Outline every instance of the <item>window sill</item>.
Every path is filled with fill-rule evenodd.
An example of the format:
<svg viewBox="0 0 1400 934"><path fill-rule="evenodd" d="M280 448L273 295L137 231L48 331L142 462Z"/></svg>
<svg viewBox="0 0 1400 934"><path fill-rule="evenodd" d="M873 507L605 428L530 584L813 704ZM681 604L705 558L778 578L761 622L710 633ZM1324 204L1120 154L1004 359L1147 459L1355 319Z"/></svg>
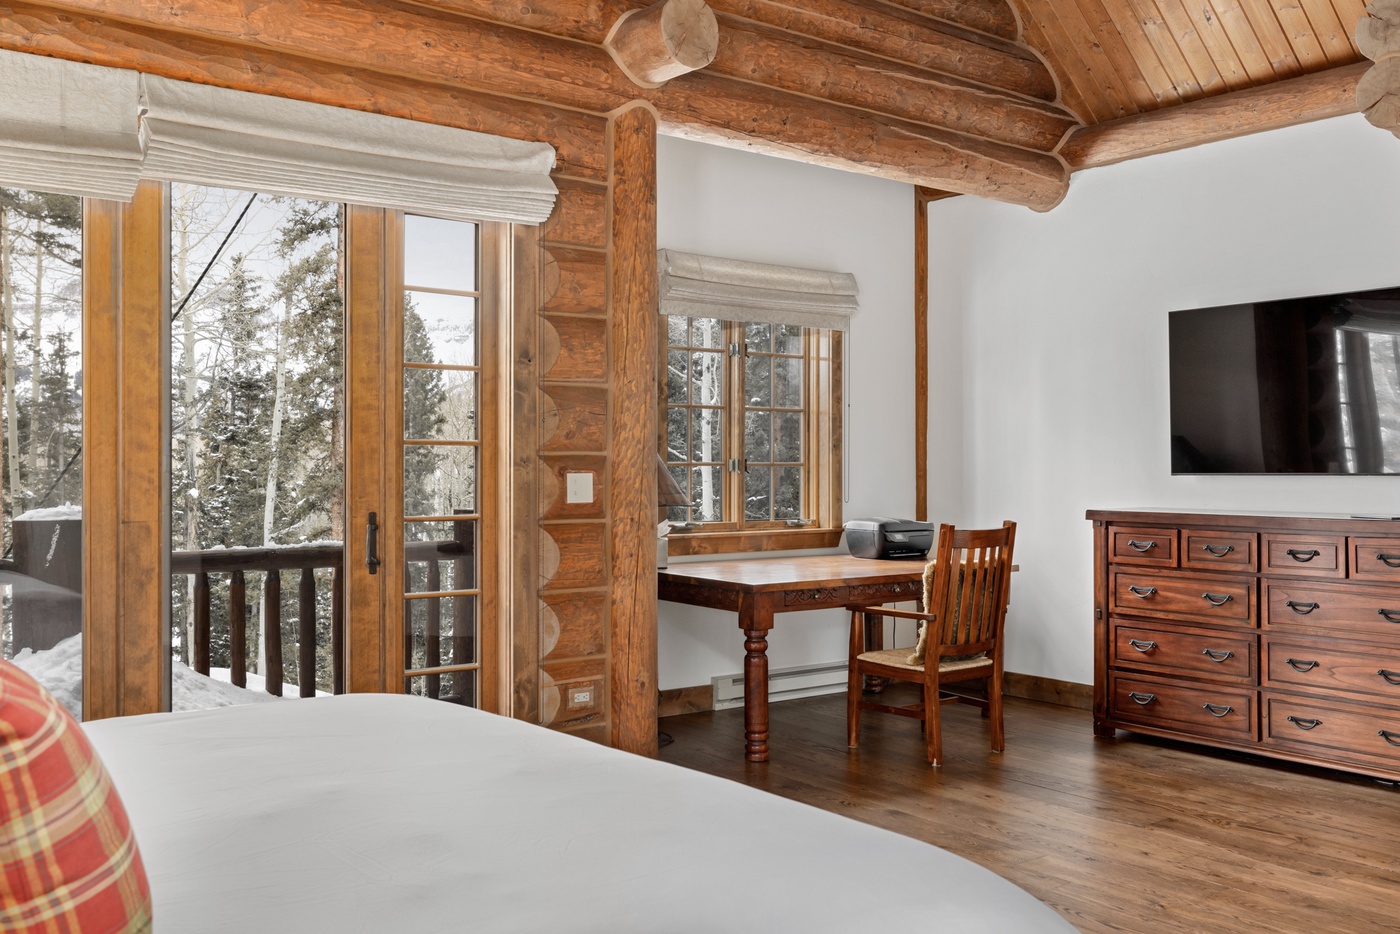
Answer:
<svg viewBox="0 0 1400 934"><path fill-rule="evenodd" d="M768 530L745 532L694 532L672 531L669 535L669 554L673 556L701 555L827 548L838 546L843 529L833 528Z"/></svg>

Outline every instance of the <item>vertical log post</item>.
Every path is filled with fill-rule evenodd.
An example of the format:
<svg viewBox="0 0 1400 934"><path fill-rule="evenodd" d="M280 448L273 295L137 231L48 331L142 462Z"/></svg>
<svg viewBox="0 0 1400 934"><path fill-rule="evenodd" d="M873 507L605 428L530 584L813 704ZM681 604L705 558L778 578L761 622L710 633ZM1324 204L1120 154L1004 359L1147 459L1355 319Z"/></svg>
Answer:
<svg viewBox="0 0 1400 934"><path fill-rule="evenodd" d="M194 630L191 658L192 666L197 673L208 676L210 671L210 608L211 599L209 575L202 571L196 574L193 596Z"/></svg>
<svg viewBox="0 0 1400 934"><path fill-rule="evenodd" d="M345 633L344 610L344 584L342 567L338 565L333 570L331 592L332 606L331 615L332 693L338 695L345 693L345 666L344 653Z"/></svg>
<svg viewBox="0 0 1400 934"><path fill-rule="evenodd" d="M636 104L614 114L610 123L611 175L611 225L610 334L613 357L609 499L609 542L611 559L610 652L611 741L615 747L647 756L657 756L657 574L655 558L655 520L658 498L655 464L657 334L656 117L649 105Z"/></svg>
<svg viewBox="0 0 1400 934"><path fill-rule="evenodd" d="M425 651L425 667L437 667L441 665L441 597L429 598L426 610ZM439 562L434 558L428 561L426 586L429 592L438 592L441 588L441 575ZM441 691L441 675L428 675L426 679L426 694L432 698L439 698Z"/></svg>
<svg viewBox="0 0 1400 934"><path fill-rule="evenodd" d="M231 683L240 688L246 688L247 652L246 634L247 606L245 573L241 570L234 570L231 574L229 597Z"/></svg>
<svg viewBox="0 0 1400 934"><path fill-rule="evenodd" d="M266 686L266 691L274 696L283 696L283 662L281 624L280 571L267 571L264 583L264 621L263 670Z"/></svg>
<svg viewBox="0 0 1400 934"><path fill-rule="evenodd" d="M298 675L299 695L304 698L314 697L316 687L316 585L314 568L302 568L299 587L298 630Z"/></svg>

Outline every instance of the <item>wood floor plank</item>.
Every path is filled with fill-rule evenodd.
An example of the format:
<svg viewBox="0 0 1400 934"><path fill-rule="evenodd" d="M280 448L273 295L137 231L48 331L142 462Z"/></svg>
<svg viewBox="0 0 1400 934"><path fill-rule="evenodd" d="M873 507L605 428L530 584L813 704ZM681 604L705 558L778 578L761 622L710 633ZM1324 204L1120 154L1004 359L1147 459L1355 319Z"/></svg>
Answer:
<svg viewBox="0 0 1400 934"><path fill-rule="evenodd" d="M934 843L994 870L1044 900L1083 931L1141 934L1210 934L1400 932L1400 788L1362 777L1120 732L1115 740L1094 740L1088 711L1012 699L1006 703L1006 753L990 753L987 723L974 708L952 705L943 709L946 763L937 771L926 766L917 722L867 713L858 750L845 747L844 695L836 694L775 704L770 709L772 753L768 764L742 760L742 710L694 713L660 721L673 741L661 748L661 758Z"/></svg>

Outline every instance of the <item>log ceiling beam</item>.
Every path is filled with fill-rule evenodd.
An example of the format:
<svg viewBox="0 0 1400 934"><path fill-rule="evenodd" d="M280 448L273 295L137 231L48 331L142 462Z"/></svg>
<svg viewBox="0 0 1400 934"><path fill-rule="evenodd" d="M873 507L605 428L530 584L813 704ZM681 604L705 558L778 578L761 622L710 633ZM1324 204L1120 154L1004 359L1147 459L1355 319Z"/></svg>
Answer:
<svg viewBox="0 0 1400 934"><path fill-rule="evenodd" d="M1067 132L1081 125L1079 119L1061 106L992 90L1021 83L1022 72L1004 72L985 86L906 65L895 63L752 23L726 20L720 36L719 51L706 73L725 76L931 126L936 126L1043 152L1053 151ZM1004 60L1014 66L1025 63L1009 58Z"/></svg>
<svg viewBox="0 0 1400 934"><path fill-rule="evenodd" d="M1357 112L1356 86L1371 62L1361 62L1187 103L1144 114L1084 127L1070 134L1058 152L1075 171L1298 124Z"/></svg>
<svg viewBox="0 0 1400 934"><path fill-rule="evenodd" d="M924 15L957 23L973 29L1011 39L1015 39L1019 31L1019 21L1009 3L992 1L977 3L964 0L883 0L888 5L917 12Z"/></svg>
<svg viewBox="0 0 1400 934"><path fill-rule="evenodd" d="M718 44L718 25L713 12L703 0L658 0L649 7L624 13L610 30L603 44L622 70L634 83L644 87L659 87L670 79L704 67L714 59Z"/></svg>
<svg viewBox="0 0 1400 934"><path fill-rule="evenodd" d="M1063 198L1069 179L1060 159L1044 151L869 112L701 71L683 76L656 90L636 89L601 47L411 5L350 0L329 4L300 0L271 0L255 5L237 0L59 0L50 4L10 4L11 17L24 8L33 16L52 7L79 15L59 17L58 38L5 31L0 44L23 51L71 44L77 19L88 17L77 30L85 44L106 43L116 55L134 39L137 49L168 43L167 65L184 72L204 67L192 47L200 44L222 64L225 74L205 78L222 85L309 99L305 81L273 82L237 74L232 64L260 56L313 61L308 66L328 82L346 67L356 70L356 81L341 79L348 90L362 77L442 87L539 104L605 114L641 97L652 102L667 133L761 151L853 171L1046 209ZM49 54L94 61L90 51L61 47ZM124 55L123 67L150 67L156 57ZM411 106L418 96L409 92L401 101ZM249 49L220 47L225 42Z"/></svg>
<svg viewBox="0 0 1400 934"><path fill-rule="evenodd" d="M787 0L709 0L708 4L718 15L723 32L748 28L748 24L771 27L799 37L826 42L831 51L856 51L901 63L928 78L953 77L1045 101L1056 101L1056 81L1043 61L1026 46L1006 38L974 32L875 0L811 0L797 5ZM502 0L408 0L411 4L432 10L453 12L600 45L617 17L646 4L644 0L595 0L586 4L571 0L540 0L527 4Z"/></svg>

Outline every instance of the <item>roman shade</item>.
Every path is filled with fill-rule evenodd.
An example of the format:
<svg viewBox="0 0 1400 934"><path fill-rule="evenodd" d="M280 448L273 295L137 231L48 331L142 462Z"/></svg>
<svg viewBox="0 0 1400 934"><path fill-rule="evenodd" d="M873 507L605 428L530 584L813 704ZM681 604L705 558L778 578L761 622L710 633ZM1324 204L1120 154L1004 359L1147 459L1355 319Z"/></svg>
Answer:
<svg viewBox="0 0 1400 934"><path fill-rule="evenodd" d="M129 201L141 177L143 155L139 140L136 105L139 94L139 73L0 50L0 185L66 194Z"/></svg>
<svg viewBox="0 0 1400 934"><path fill-rule="evenodd" d="M453 219L538 224L551 214L556 190L549 176L555 159L552 146L355 110L191 83L23 53L0 51L0 185L129 201L141 177L412 211Z"/></svg>
<svg viewBox="0 0 1400 934"><path fill-rule="evenodd" d="M146 177L414 211L460 220L477 219L538 225L551 213L556 190L549 176L555 156L550 146L380 115L143 75L141 137L146 153Z"/></svg>
<svg viewBox="0 0 1400 934"><path fill-rule="evenodd" d="M733 321L785 324L848 331L850 317L858 310L857 283L853 274L749 262L662 249L658 251L659 300L661 314L716 318Z"/></svg>

